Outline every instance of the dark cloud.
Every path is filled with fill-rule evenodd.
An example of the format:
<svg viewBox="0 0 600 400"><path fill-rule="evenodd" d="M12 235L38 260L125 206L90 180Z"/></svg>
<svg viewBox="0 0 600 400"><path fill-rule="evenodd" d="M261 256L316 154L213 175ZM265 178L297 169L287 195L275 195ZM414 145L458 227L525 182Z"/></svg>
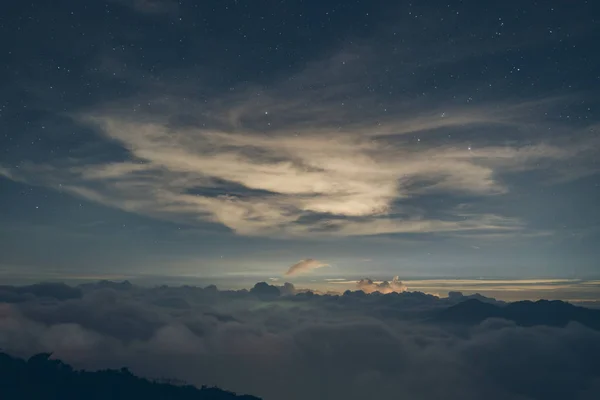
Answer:
<svg viewBox="0 0 600 400"><path fill-rule="evenodd" d="M261 299L273 299L279 297L281 294L280 290L276 286L270 285L264 282L259 282L250 290L250 294L255 295Z"/></svg>
<svg viewBox="0 0 600 400"><path fill-rule="evenodd" d="M69 300L58 303L47 303L36 301L25 302L20 309L24 316L34 321L49 325L58 324L62 325L75 324L85 329L123 341L127 341L139 339L148 339L156 329L166 324L165 316L156 308L136 300L133 296L124 296L118 292L108 289L101 289L88 292L81 300ZM160 297L152 301L152 303L160 303Z"/></svg>
<svg viewBox="0 0 600 400"><path fill-rule="evenodd" d="M80 289L71 287L62 283L40 283L27 286L18 287L10 286L0 286L0 301L11 303L16 303L28 300L33 297L52 299L59 300L64 300L81 298L82 294Z"/></svg>
<svg viewBox="0 0 600 400"><path fill-rule="evenodd" d="M149 377L177 378L194 384L218 385L237 392L254 394L267 400L319 398L348 400L372 397L435 399L589 399L598 394L600 333L574 322L558 327L540 326L524 327L504 319L492 318L458 329L439 324L431 318L466 297L455 294L446 299L416 292L388 293L349 292L341 296L312 294L282 295L282 288L292 289L291 284L280 287L259 283L250 291L219 291L214 287L161 287L149 289L133 286L123 291L106 284L81 286L82 297L48 302L34 295L19 304L0 303L0 348L14 355L27 356L37 352L49 352L78 368L129 367L134 373Z"/></svg>

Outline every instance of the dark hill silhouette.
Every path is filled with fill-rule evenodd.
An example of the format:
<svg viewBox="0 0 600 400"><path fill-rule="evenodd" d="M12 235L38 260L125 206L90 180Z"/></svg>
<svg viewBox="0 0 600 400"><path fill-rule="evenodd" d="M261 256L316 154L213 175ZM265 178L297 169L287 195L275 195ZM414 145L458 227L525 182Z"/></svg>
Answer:
<svg viewBox="0 0 600 400"><path fill-rule="evenodd" d="M465 295L461 292L455 291L450 291L448 294L448 300L454 303L461 302L471 299L479 300L484 303L497 304L495 305L506 304L504 301L502 301L484 296L478 293L476 293L469 295Z"/></svg>
<svg viewBox="0 0 600 400"><path fill-rule="evenodd" d="M438 314L436 320L443 322L461 324L477 324L488 318L500 318L512 321L521 326L530 326L541 325L563 327L572 321L577 322L596 330L600 330L600 310L596 310L577 306L561 301L554 301L542 300L534 302L530 301L522 301L501 305L496 305L482 302L476 299L471 299L445 309Z"/></svg>
<svg viewBox="0 0 600 400"><path fill-rule="evenodd" d="M130 400L134 399L157 400L261 400L255 396L241 396L215 388L206 388L198 389L190 385L182 386L156 382L134 376L127 369L115 370L105 370L96 372L78 371L58 360L49 359L50 354L39 354L32 357L27 361L12 357L4 353L0 353L0 398L4 400L73 400L77 399L96 400L116 399Z"/></svg>
<svg viewBox="0 0 600 400"><path fill-rule="evenodd" d="M81 289L72 287L62 283L57 283L47 282L45 283L40 283L24 286L10 286L4 285L0 286L0 302L15 303L24 302L36 297L41 298L52 298L61 301L73 299L78 299L82 297L82 293Z"/></svg>

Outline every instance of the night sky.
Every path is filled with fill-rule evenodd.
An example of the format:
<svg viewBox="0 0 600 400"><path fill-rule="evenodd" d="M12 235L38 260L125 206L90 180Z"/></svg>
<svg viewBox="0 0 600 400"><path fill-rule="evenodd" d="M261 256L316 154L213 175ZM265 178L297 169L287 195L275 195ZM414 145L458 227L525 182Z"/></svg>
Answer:
<svg viewBox="0 0 600 400"><path fill-rule="evenodd" d="M356 278L541 278L590 279L600 276L600 2L596 1L341 1L185 0L4 1L0 7L0 281L157 276L231 281L232 286L259 279L314 280Z"/></svg>

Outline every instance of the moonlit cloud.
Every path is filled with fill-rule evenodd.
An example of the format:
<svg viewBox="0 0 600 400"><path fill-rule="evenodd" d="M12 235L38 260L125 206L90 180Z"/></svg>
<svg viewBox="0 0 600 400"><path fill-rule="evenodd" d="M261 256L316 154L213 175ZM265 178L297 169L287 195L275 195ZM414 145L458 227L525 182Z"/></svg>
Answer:
<svg viewBox="0 0 600 400"><path fill-rule="evenodd" d="M163 72L159 79L114 54L103 58L98 73L116 70L120 79L136 84L136 93L107 101L99 101L68 113L73 123L95 132L101 140L123 153L123 157L75 156L65 159L0 166L0 174L11 180L55 188L100 204L157 219L205 227L223 227L240 236L305 239L331 237L434 234L442 236L489 238L534 237L551 234L553 230L530 226L527 216L514 210L490 205L515 193L514 181L522 176L540 174L539 183L564 183L597 173L599 167L592 161L600 143L592 133L598 123L574 125L548 118L574 99L573 93L554 94L534 93L530 96L499 95L474 101L472 95L479 87L448 81L446 91L424 91L415 87L414 76L425 68L447 69L473 55L471 46L459 41L450 59L436 40L426 37L418 48L417 61L397 63L396 57L415 58L413 50L367 38L340 45L265 83L240 81L225 90L210 86L210 70L189 66ZM149 14L178 9L177 2L150 0L119 1L137 10ZM502 36L495 45L498 49L514 48L512 41ZM464 202L477 206L467 212L457 207ZM389 91L375 90L380 82L389 82ZM427 201L435 197L442 199L433 206ZM385 65L394 65L392 74Z"/></svg>
<svg viewBox="0 0 600 400"><path fill-rule="evenodd" d="M320 261L313 259L306 259L300 261L289 268L285 275L289 276L312 271L312 270L329 266L329 264L324 263Z"/></svg>
<svg viewBox="0 0 600 400"><path fill-rule="evenodd" d="M237 105L236 118L228 129L197 126L169 126L169 105L163 115L128 115L112 111L78 117L83 122L98 127L107 138L118 143L131 154L130 162L88 163L84 160L68 168L24 167L18 172L4 168L3 175L15 178L22 174L24 180L42 179L46 182L64 182L63 189L103 204L165 219L185 220L194 223L207 222L224 225L240 235L261 236L345 236L402 233L484 232L521 231L524 225L518 218L489 213L459 213L449 208L430 216L424 208L404 206L404 201L432 194L486 197L504 194L510 191L501 178L502 173L535 169L547 162L570 160L580 152L580 147L551 145L546 143L506 146L483 144L440 144L427 132L433 126L423 121L397 119L387 122L387 131L415 135L420 139L401 140L373 139L373 134L378 133L378 124L327 129L327 122L316 130L297 125L293 107L283 109L281 104L270 112ZM485 120L486 111L477 116L442 118L434 123L436 129L497 122L493 119ZM232 110L224 108L214 110L225 118ZM269 129L266 133L256 132L258 121ZM188 113L200 112L198 107L188 105ZM332 106L327 102L322 106L330 111ZM278 128L268 128L271 120ZM269 110L270 103L260 108Z"/></svg>
<svg viewBox="0 0 600 400"><path fill-rule="evenodd" d="M377 292L385 294L392 293L401 293L407 290L407 288L399 279L396 275L391 281L386 281L376 282L371 279L367 278L362 279L356 283L357 289L361 290L366 293L370 293Z"/></svg>

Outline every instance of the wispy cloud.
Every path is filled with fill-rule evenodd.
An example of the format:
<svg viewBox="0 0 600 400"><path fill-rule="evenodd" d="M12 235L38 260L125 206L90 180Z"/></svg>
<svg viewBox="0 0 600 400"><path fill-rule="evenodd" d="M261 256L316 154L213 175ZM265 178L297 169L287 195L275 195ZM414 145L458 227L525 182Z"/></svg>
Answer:
<svg viewBox="0 0 600 400"><path fill-rule="evenodd" d="M285 275L290 276L295 275L301 273L309 272L315 269L322 268L330 265L314 259L304 259L293 265L289 268Z"/></svg>
<svg viewBox="0 0 600 400"><path fill-rule="evenodd" d="M526 230L526 222L513 215L499 215L497 210L466 213L455 208L452 197L468 196L475 200L511 193L503 175L539 169L552 170L554 175L575 179L589 172L590 145L589 138L574 131L576 139L567 143L537 135L521 140L498 140L478 132L493 129L508 133L543 122L530 111L553 107L562 99L554 97L515 102L505 101L475 105L454 102L440 105L441 98L428 104L410 98L389 101L390 113L376 94L357 90L362 74L351 65L356 56L350 52L308 65L305 70L266 88L248 85L225 95L214 95L211 101L198 101L177 84L163 86L160 90L174 93L170 97L150 92L144 102L137 98L97 106L72 116L79 122L96 128L104 138L130 152L129 160L102 163L84 159L45 165L20 165L19 169L3 167L0 173L7 178L56 187L59 182L62 189L95 202L141 214L194 224L214 223L224 226L241 235L287 237L353 236L404 233L448 233L505 235ZM414 200L431 195L447 196L447 202L433 211ZM461 130L476 132L468 140L461 136ZM327 75L328 85L317 86Z"/></svg>

